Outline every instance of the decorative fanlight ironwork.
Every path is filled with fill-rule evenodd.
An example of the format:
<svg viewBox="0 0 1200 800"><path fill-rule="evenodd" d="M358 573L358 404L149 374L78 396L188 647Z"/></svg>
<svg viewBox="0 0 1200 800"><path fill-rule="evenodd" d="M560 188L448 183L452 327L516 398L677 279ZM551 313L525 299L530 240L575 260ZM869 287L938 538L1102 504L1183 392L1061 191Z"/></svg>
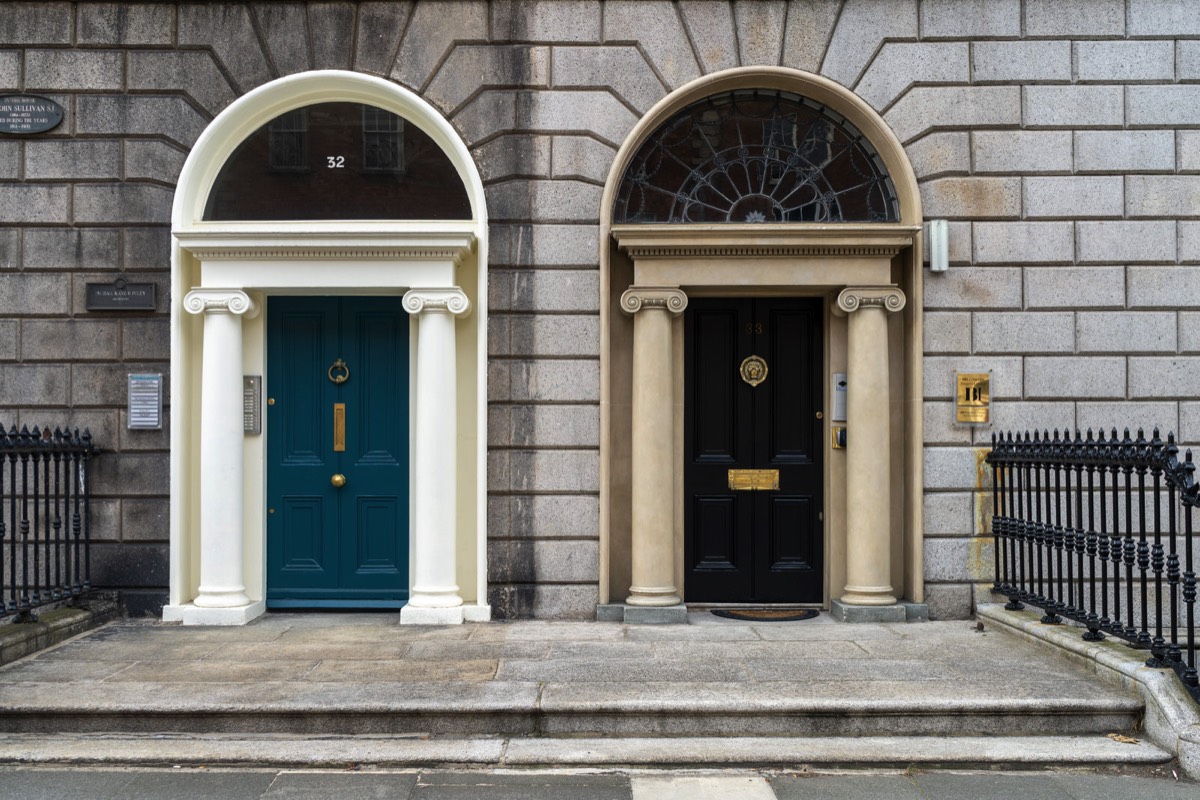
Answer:
<svg viewBox="0 0 1200 800"><path fill-rule="evenodd" d="M717 223L897 221L899 216L895 187L875 149L862 133L837 112L806 97L774 90L738 90L708 97L683 109L657 130L632 159L618 191L614 219L617 223Z"/></svg>

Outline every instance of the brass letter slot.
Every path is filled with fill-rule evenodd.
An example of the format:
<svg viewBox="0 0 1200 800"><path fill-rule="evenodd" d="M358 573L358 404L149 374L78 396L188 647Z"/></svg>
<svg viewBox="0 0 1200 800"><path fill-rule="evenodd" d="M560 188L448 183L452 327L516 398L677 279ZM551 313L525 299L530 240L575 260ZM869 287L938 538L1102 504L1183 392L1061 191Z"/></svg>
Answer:
<svg viewBox="0 0 1200 800"><path fill-rule="evenodd" d="M754 490L779 490L779 471L775 469L730 469L728 473L728 485L731 490L739 491Z"/></svg>
<svg viewBox="0 0 1200 800"><path fill-rule="evenodd" d="M334 403L334 423L333 450L336 452L344 452L346 448L345 445L345 403Z"/></svg>

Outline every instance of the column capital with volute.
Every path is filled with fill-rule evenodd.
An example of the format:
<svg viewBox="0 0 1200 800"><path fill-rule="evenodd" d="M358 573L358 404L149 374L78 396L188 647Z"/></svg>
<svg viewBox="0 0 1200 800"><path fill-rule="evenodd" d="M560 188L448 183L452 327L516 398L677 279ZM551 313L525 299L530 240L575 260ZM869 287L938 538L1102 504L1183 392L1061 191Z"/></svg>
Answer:
<svg viewBox="0 0 1200 800"><path fill-rule="evenodd" d="M864 308L879 308L888 312L898 312L906 306L906 297L902 290L896 287L886 286L875 287L848 287L839 293L836 304L836 311L843 315L851 313Z"/></svg>
<svg viewBox="0 0 1200 800"><path fill-rule="evenodd" d="M230 314L251 319L258 315L259 307L247 293L238 289L206 288L196 288L187 293L183 300L183 307L187 312L195 315L217 313Z"/></svg>
<svg viewBox="0 0 1200 800"><path fill-rule="evenodd" d="M676 287L632 286L622 294L620 301L621 309L631 316L644 309L663 309L675 315L682 314L688 304L688 297L683 291Z"/></svg>
<svg viewBox="0 0 1200 800"><path fill-rule="evenodd" d="M427 312L439 312L448 313L454 316L466 316L470 310L470 301L464 292L458 287L446 287L444 288L414 288L405 293L402 303L404 308L409 314L418 315Z"/></svg>

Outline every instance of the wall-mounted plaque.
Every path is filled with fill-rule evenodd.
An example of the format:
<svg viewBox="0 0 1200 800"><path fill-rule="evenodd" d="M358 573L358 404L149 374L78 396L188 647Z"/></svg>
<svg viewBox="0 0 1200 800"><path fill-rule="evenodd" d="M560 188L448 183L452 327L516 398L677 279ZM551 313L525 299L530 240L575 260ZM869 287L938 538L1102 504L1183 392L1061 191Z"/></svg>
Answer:
<svg viewBox="0 0 1200 800"><path fill-rule="evenodd" d="M63 121L64 108L52 99L34 95L1 95L0 100L0 133L19 134L32 134L46 132L56 127Z"/></svg>
<svg viewBox="0 0 1200 800"><path fill-rule="evenodd" d="M990 423L990 372L984 373L956 373L956 421L961 424L983 425Z"/></svg>
<svg viewBox="0 0 1200 800"><path fill-rule="evenodd" d="M86 310L108 310L125 311L144 310L153 311L156 307L156 285L152 283L130 283L121 277L111 283L87 283L86 288Z"/></svg>
<svg viewBox="0 0 1200 800"><path fill-rule="evenodd" d="M127 424L128 430L160 430L162 426L162 410L163 382L161 374L128 374Z"/></svg>

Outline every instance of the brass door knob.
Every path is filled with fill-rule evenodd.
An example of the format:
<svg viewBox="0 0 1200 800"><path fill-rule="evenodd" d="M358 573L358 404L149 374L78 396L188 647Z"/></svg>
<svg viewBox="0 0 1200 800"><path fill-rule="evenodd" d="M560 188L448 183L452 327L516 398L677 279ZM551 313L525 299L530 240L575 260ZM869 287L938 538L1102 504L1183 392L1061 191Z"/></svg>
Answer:
<svg viewBox="0 0 1200 800"><path fill-rule="evenodd" d="M331 485L337 488L343 487L346 483L346 477L342 474L334 474L331 478Z"/></svg>

